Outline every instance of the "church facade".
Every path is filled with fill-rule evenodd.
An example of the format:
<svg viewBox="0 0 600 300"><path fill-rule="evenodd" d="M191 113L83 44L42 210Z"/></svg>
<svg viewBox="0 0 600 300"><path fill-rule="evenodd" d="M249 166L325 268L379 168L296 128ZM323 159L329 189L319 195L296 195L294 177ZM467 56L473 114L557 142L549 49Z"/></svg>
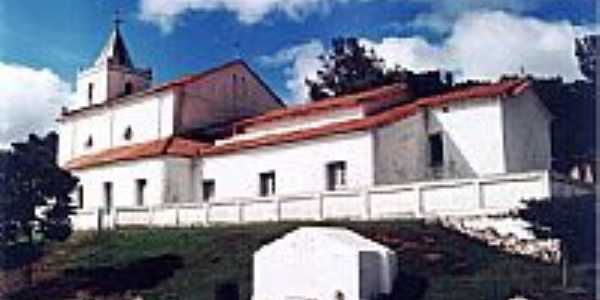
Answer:
<svg viewBox="0 0 600 300"><path fill-rule="evenodd" d="M59 164L74 171L81 183L77 191L81 208L104 207L109 210L116 205L156 205L166 201L179 202L194 201L193 192L190 187L199 185L192 182L197 169L194 159L197 149L205 147L206 143L197 140L209 139L214 135L227 130L227 123L283 106L281 102L243 61L234 61L204 72L188 76L157 86L151 86L151 72L134 67L118 27L115 27L106 45L91 68L78 74L77 92L80 102L75 108L64 110L58 121L60 135ZM99 158L103 162L92 167L76 167L93 158ZM196 140L185 138L181 136L196 136Z"/></svg>
<svg viewBox="0 0 600 300"><path fill-rule="evenodd" d="M77 106L64 109L58 120L60 134L59 163L81 179L75 195L81 211L102 210L109 212L117 207L147 207L163 205L235 201L241 197L259 198L455 178L471 178L536 170L550 170L550 115L526 80L510 80L460 89L421 99L410 99L410 86L395 84L355 94L287 107L242 60L236 60L215 68L158 85L152 85L152 72L134 66L117 25L93 65L78 74L77 92L80 102Z"/></svg>

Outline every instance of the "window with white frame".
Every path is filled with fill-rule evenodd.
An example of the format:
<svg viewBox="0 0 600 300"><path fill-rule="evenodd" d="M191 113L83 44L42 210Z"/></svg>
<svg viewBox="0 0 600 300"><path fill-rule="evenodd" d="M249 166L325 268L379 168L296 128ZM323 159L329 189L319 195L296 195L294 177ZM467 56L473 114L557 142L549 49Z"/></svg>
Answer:
<svg viewBox="0 0 600 300"><path fill-rule="evenodd" d="M345 161L335 161L327 164L326 166L327 186L327 190L333 191L334 190L338 190L346 187L347 181L347 165Z"/></svg>
<svg viewBox="0 0 600 300"><path fill-rule="evenodd" d="M270 196L275 194L276 192L276 178L275 173L274 171L270 171L268 172L260 173L259 176L259 196L264 197Z"/></svg>

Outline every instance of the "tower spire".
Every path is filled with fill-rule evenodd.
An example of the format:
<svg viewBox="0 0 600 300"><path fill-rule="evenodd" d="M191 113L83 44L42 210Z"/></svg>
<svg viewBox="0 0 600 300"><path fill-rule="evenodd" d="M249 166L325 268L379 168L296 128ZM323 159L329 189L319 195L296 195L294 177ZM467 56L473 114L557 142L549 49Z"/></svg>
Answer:
<svg viewBox="0 0 600 300"><path fill-rule="evenodd" d="M112 21L113 25L113 28L108 40L102 50L100 54L96 60L95 65L107 63L114 65L119 65L130 68L134 68L133 64L123 38L120 31L120 24L124 22L119 11L120 10L116 10Z"/></svg>

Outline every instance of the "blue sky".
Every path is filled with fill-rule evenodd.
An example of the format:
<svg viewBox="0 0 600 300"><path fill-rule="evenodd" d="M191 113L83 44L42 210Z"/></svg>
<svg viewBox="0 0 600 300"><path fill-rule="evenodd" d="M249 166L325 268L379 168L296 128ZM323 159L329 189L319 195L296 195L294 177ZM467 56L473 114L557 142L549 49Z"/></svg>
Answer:
<svg viewBox="0 0 600 300"><path fill-rule="evenodd" d="M551 76L560 74L569 80L579 77L568 52L572 52L572 38L584 33L597 30L594 0L286 0L58 0L49 1L28 0L0 0L0 84L14 81L9 92L0 90L0 107L4 111L14 111L15 116L26 114L39 119L37 115L23 112L21 98L31 98L30 102L47 101L49 108L56 109L67 102L61 99L73 85L77 68L91 63L107 37L114 11L120 9L125 20L123 32L136 65L153 68L157 83L221 64L239 55L249 63L281 97L292 103L301 101L304 92L301 82L304 77L311 77L318 65L314 58L326 48L331 38L344 35L359 37L392 64L399 64L413 69L442 68L456 72L460 77L492 79L502 73L513 72L521 67L534 74ZM51 119L39 122L0 116L0 143L17 135L12 127L38 131L51 126ZM52 98L32 93L34 84L42 94L47 88ZM22 80L14 80L16 72Z"/></svg>

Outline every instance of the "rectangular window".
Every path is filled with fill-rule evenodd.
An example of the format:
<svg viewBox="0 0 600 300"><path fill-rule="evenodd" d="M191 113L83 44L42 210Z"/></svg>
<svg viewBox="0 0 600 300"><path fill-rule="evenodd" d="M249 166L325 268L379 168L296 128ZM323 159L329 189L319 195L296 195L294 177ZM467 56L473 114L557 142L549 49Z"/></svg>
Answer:
<svg viewBox="0 0 600 300"><path fill-rule="evenodd" d="M92 103L94 90L94 85L93 83L89 83L88 86L88 102L91 106Z"/></svg>
<svg viewBox="0 0 600 300"><path fill-rule="evenodd" d="M147 184L147 180L145 179L137 179L136 182L136 205L139 206L144 206L145 200L145 189Z"/></svg>
<svg viewBox="0 0 600 300"><path fill-rule="evenodd" d="M202 198L204 202L208 202L215 198L215 181L211 179L207 179L202 182Z"/></svg>
<svg viewBox="0 0 600 300"><path fill-rule="evenodd" d="M104 202L107 213L110 213L112 209L113 203L113 187L112 182L104 182L103 187L104 185Z"/></svg>
<svg viewBox="0 0 600 300"><path fill-rule="evenodd" d="M276 179L275 172L273 171L263 173L259 174L259 181L260 187L259 194L261 197L265 197L273 195L276 193Z"/></svg>
<svg viewBox="0 0 600 300"><path fill-rule="evenodd" d="M327 181L327 190L333 191L334 190L338 190L346 186L346 177L347 167L345 161L334 161L336 162L331 162L326 165Z"/></svg>
<svg viewBox="0 0 600 300"><path fill-rule="evenodd" d="M444 156L443 137L442 133L437 133L430 135L428 139L429 143L430 163L430 167L439 167L443 165L444 161Z"/></svg>
<svg viewBox="0 0 600 300"><path fill-rule="evenodd" d="M77 206L80 210L81 209L84 207L84 190L83 185L79 185L77 189L77 196L76 194L77 200Z"/></svg>

